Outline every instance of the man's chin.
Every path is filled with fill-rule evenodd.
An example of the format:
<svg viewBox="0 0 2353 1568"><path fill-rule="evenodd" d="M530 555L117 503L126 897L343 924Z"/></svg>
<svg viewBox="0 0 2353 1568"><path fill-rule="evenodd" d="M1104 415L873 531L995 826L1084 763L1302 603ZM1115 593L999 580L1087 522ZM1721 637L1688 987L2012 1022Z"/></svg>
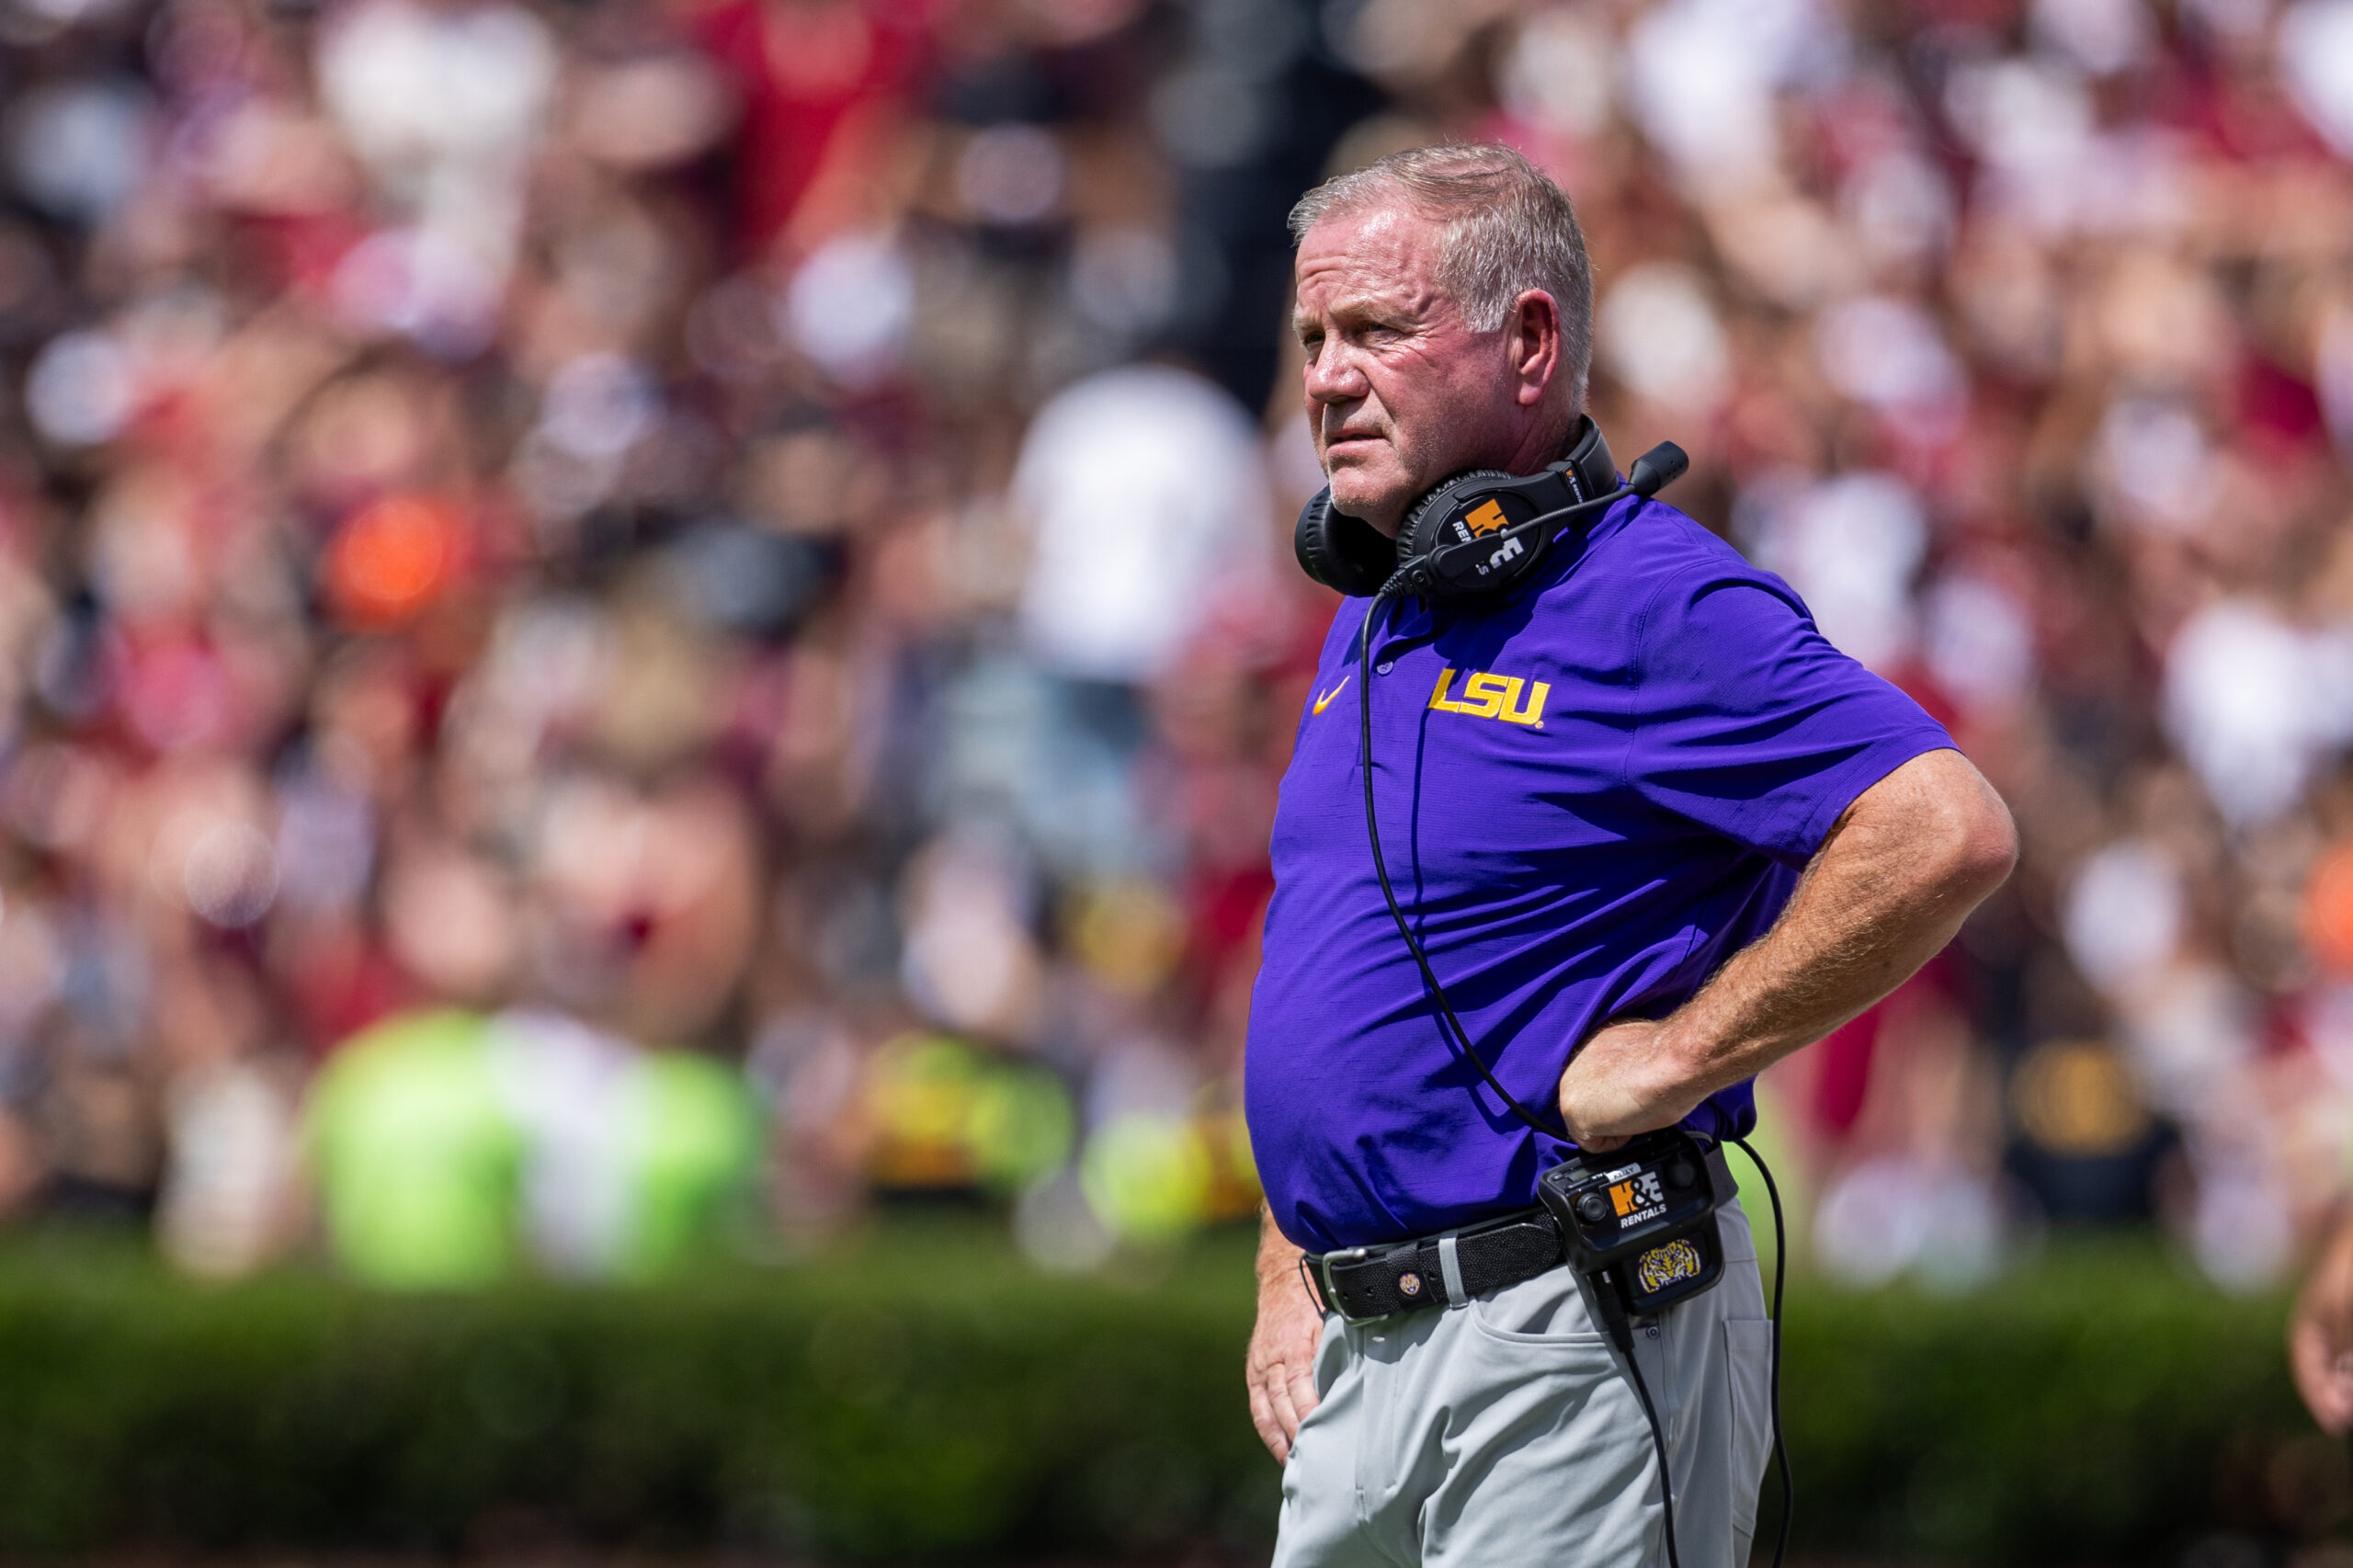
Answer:
<svg viewBox="0 0 2353 1568"><path fill-rule="evenodd" d="M1333 506L1343 514L1384 525L1383 531L1391 531L1413 498L1399 480L1388 480L1344 468L1336 470L1330 476Z"/></svg>

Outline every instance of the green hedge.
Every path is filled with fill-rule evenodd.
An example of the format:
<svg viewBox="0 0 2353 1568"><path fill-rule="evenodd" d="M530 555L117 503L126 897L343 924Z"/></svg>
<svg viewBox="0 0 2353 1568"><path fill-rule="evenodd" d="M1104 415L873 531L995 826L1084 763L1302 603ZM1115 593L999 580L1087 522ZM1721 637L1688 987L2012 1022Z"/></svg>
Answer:
<svg viewBox="0 0 2353 1568"><path fill-rule="evenodd" d="M1206 1542L1258 1549L1271 1534L1279 1476L1247 1426L1238 1373L1250 1310L1246 1236L1215 1237L1129 1283L1068 1280L1031 1272L986 1225L894 1224L854 1246L788 1267L719 1268L670 1286L598 1292L527 1285L466 1297L374 1297L304 1273L214 1290L172 1281L130 1248L19 1241L0 1253L0 1556L52 1555L143 1546L202 1552L272 1547L430 1551L557 1542L904 1561ZM1961 1299L1794 1290L1786 1381L1806 1549L1991 1562L2153 1560L2219 1528L2284 1540L2331 1529L2353 1495L2342 1450L2311 1432L2280 1366L2279 1302L2229 1301L2183 1277L2154 1247L2068 1247L1989 1292Z"/></svg>
<svg viewBox="0 0 2353 1568"><path fill-rule="evenodd" d="M1798 1475L1799 1539L1820 1548L1990 1563L2173 1560L2197 1539L2222 1531L2287 1541L2322 1536L2341 1524L2353 1499L2345 1448L2317 1432L2297 1402L2283 1361L2285 1300L2229 1298L2195 1278L2156 1247L2078 1243L1979 1294L1953 1298L1793 1290L1787 1331L1786 1425Z"/></svg>

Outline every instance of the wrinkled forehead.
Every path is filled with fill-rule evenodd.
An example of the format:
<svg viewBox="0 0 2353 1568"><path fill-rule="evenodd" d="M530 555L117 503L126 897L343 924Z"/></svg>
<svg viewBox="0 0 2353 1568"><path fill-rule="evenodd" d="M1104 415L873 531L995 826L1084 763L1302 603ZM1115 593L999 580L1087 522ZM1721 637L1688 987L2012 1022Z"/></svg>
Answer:
<svg viewBox="0 0 2353 1568"><path fill-rule="evenodd" d="M1437 276L1445 235L1443 224L1409 208L1383 205L1347 210L1329 215L1308 230L1300 242L1295 265L1300 315L1317 318L1353 304L1376 304L1417 310L1434 308L1443 298Z"/></svg>

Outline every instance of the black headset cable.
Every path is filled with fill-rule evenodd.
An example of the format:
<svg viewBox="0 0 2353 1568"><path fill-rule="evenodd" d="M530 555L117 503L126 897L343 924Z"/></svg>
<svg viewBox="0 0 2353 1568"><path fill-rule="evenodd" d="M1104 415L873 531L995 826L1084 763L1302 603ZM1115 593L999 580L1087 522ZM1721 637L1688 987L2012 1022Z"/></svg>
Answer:
<svg viewBox="0 0 2353 1568"><path fill-rule="evenodd" d="M1669 1568L1680 1568L1675 1528L1669 1457L1662 1425L1629 1338L1622 1347L1630 1373L1651 1431L1659 1465L1664 1528Z"/></svg>
<svg viewBox="0 0 2353 1568"><path fill-rule="evenodd" d="M1370 686L1371 676L1370 642L1381 608L1405 593L1428 591L1436 580L1433 560L1401 562L1370 603L1358 635L1360 753L1366 822L1373 862L1386 905L1438 1010L1450 1050L1457 1047L1515 1116L1535 1132L1569 1140L1564 1121L1556 1131L1513 1096L1480 1055L1454 1010L1394 892L1380 844L1374 786ZM1661 442L1637 460L1624 483L1608 494L1579 502L1518 526L1550 525L1599 512L1630 495L1647 498L1684 472L1689 463L1686 452L1672 442Z"/></svg>
<svg viewBox="0 0 2353 1568"><path fill-rule="evenodd" d="M1770 1313L1769 1398L1768 1403L1773 1455L1780 1474L1782 1506L1772 1568L1781 1568L1790 1533L1794 1502L1793 1483L1783 1433L1780 1401L1783 1288L1787 1270L1787 1236L1777 1183L1765 1161L1745 1138L1734 1137L1727 1141L1741 1149L1763 1177L1769 1199L1776 1237L1776 1256Z"/></svg>
<svg viewBox="0 0 2353 1568"><path fill-rule="evenodd" d="M1443 1021L1440 1033L1468 1059L1511 1112L1532 1130L1548 1136L1566 1137L1565 1124L1557 1131L1538 1118L1505 1087L1476 1051L1404 915L1395 894L1380 842L1373 778L1370 685L1371 676L1370 642L1376 619L1383 605L1392 602L1404 586L1406 574L1401 572L1381 589L1369 606L1359 636L1359 674L1360 755L1366 821L1373 862L1387 908L1415 962Z"/></svg>
<svg viewBox="0 0 2353 1568"><path fill-rule="evenodd" d="M1664 1528L1669 1568L1680 1568L1675 1526L1669 1454L1662 1424L1635 1353L1632 1324L1620 1294L1613 1267L1592 1277L1591 1307L1607 1337L1622 1357L1652 1436L1658 1462Z"/></svg>

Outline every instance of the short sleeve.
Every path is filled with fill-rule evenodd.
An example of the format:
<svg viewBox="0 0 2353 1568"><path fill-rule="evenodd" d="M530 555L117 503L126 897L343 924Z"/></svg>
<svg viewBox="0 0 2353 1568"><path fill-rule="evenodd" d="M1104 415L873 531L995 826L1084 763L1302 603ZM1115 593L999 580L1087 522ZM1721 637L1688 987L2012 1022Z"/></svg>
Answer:
<svg viewBox="0 0 2353 1568"><path fill-rule="evenodd" d="M1672 578L1655 593L1638 621L1627 780L1650 804L1790 864L1809 860L1852 800L1912 757L1954 744L1947 732L1907 696L1829 644L1791 589L1760 572L1711 569Z"/></svg>

